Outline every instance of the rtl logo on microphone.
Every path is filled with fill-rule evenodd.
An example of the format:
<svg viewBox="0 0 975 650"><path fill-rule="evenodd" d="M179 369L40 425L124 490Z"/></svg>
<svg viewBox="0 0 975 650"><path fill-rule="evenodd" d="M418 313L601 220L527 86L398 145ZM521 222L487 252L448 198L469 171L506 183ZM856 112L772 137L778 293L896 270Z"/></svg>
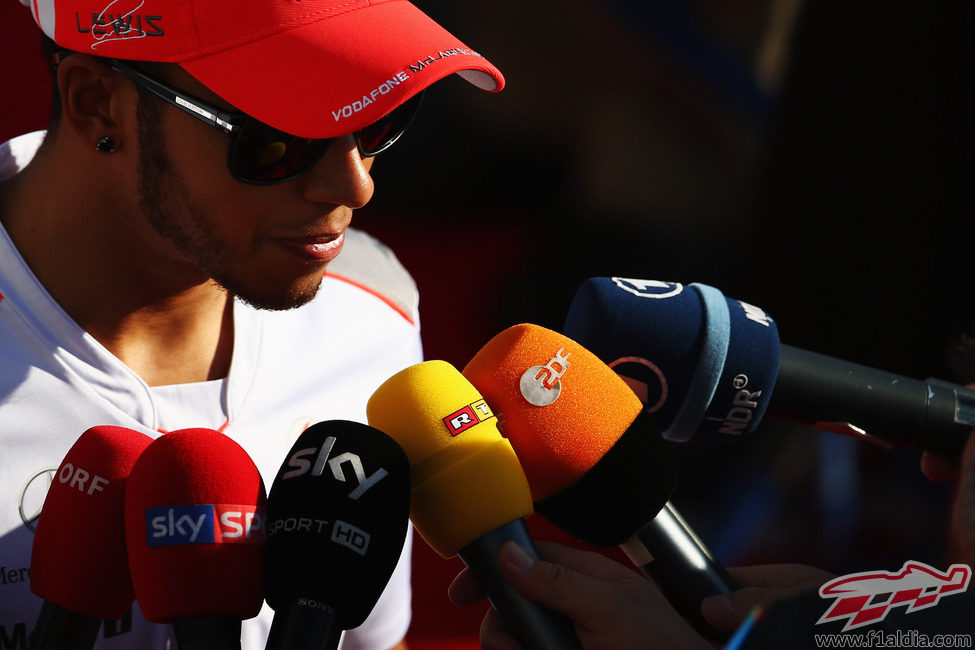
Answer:
<svg viewBox="0 0 975 650"><path fill-rule="evenodd" d="M451 435L455 436L472 427L491 418L495 417L487 403L483 399L467 405L442 419Z"/></svg>
<svg viewBox="0 0 975 650"><path fill-rule="evenodd" d="M193 544L241 544L264 545L264 508L246 505L212 504L196 504L191 505L159 507L146 509L146 522L148 547L154 547Z"/></svg>

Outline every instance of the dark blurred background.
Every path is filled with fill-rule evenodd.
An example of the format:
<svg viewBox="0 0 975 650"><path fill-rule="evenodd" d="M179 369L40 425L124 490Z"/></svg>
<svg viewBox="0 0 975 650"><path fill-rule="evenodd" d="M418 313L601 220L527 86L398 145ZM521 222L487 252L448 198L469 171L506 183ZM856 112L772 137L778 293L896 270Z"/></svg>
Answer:
<svg viewBox="0 0 975 650"><path fill-rule="evenodd" d="M783 0L568 0L536 3L420 0L415 3L500 67L509 85L498 96L481 93L456 77L433 86L410 133L375 165L376 195L355 222L389 243L419 281L426 353L462 367L491 336L508 326L525 321L560 330L575 289L587 277L610 275L713 284L727 295L762 307L776 319L783 342L909 376L975 382L973 231L973 4L969 2L854 2ZM919 471L919 452L889 451L829 434L767 421L747 440L719 448L679 448L681 483L672 500L725 565L787 561L815 564L836 572L899 568L906 559L948 566L945 530L951 487L927 483ZM25 49L34 47L30 21L15 0L3 0L4 24L14 25L2 74L2 137L45 124L47 89ZM411 643L470 645L481 613L458 611L442 593L460 561L444 562L417 540L417 610ZM535 537L558 537L558 532L532 518Z"/></svg>

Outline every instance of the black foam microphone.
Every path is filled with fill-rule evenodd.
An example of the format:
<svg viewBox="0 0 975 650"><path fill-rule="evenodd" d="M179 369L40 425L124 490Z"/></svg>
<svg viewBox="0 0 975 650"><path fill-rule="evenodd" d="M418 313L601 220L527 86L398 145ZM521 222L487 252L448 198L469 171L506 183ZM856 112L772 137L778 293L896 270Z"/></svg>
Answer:
<svg viewBox="0 0 975 650"><path fill-rule="evenodd" d="M584 345L614 369L638 393L670 441L724 439L752 432L765 415L877 442L885 446L912 447L958 457L975 425L975 390L935 379L917 380L780 344L776 322L762 309L726 296L711 286L614 277L588 279L577 291L566 318L564 334Z"/></svg>
<svg viewBox="0 0 975 650"><path fill-rule="evenodd" d="M342 631L361 625L376 604L400 557L407 534L410 500L410 467L405 453L396 441L374 427L351 421L337 420L316 423L301 434L277 473L268 497L266 527L266 601L275 612L266 646L267 650L319 650L336 647Z"/></svg>

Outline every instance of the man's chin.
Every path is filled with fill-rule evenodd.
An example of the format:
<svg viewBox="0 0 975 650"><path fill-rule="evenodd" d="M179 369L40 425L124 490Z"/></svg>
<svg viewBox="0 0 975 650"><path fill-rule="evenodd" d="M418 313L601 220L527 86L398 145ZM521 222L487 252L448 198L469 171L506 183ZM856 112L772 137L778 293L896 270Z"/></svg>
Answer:
<svg viewBox="0 0 975 650"><path fill-rule="evenodd" d="M228 293L244 303L258 310L281 311L296 309L310 302L317 294L321 284L321 277L314 286L298 287L292 287L274 292L256 290L232 285L235 283L218 282Z"/></svg>

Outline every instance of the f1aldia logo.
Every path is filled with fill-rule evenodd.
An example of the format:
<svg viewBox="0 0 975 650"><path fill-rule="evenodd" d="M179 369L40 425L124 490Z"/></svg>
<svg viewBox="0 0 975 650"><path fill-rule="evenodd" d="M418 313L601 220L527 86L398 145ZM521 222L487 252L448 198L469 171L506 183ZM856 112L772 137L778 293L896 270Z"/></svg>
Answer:
<svg viewBox="0 0 975 650"><path fill-rule="evenodd" d="M818 621L816 625L848 618L841 631L845 631L882 621L894 607L906 606L906 614L936 606L942 597L962 593L967 589L971 576L971 567L963 564L953 564L943 573L921 562L909 561L897 572L876 571L851 574L834 579L820 587L819 594L823 599L836 598L835 602Z"/></svg>

